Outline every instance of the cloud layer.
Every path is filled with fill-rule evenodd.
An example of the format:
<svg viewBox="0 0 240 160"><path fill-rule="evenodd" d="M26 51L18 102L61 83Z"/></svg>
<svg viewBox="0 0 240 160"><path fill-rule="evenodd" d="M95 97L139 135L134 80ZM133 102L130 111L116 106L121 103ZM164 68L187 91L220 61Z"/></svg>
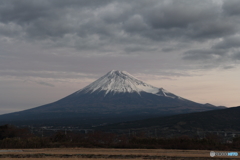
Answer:
<svg viewBox="0 0 240 160"><path fill-rule="evenodd" d="M139 55L143 56L156 55L163 56L175 51L180 54L179 61L184 60L190 61L201 61L201 63L207 63L211 60L214 62L220 60L224 63L229 61L234 62L239 59L239 46L240 42L239 29L239 0L221 1L198 0L194 1L184 0L173 1L169 0L136 1L126 0L121 1L107 0L100 1L74 0L65 1L63 0L45 0L41 1L33 0L24 0L20 1L12 0L0 2L0 31L2 46L7 43L10 47L24 43L18 47L22 47L26 44L33 46L32 49L27 49L31 55L24 53L6 53L12 51L8 49L1 49L0 56L5 58L22 57L38 54L36 58L45 56L49 58L55 54L61 54L55 49L62 50L64 55L59 55L56 59L60 58L63 59L67 56L74 59L78 56L112 56ZM34 49L41 50L46 50L47 53L34 53Z"/></svg>

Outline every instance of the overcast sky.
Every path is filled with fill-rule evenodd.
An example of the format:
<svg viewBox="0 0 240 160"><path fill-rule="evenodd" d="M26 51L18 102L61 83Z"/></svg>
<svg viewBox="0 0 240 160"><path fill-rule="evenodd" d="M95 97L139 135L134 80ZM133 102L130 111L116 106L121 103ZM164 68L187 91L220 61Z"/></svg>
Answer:
<svg viewBox="0 0 240 160"><path fill-rule="evenodd" d="M240 105L240 17L240 0L234 0L105 0L0 0L0 114L23 110L56 101L84 87L111 70L124 70L148 83L157 87L161 87L173 93L190 100L201 103L210 103L216 105L223 105L231 107Z"/></svg>

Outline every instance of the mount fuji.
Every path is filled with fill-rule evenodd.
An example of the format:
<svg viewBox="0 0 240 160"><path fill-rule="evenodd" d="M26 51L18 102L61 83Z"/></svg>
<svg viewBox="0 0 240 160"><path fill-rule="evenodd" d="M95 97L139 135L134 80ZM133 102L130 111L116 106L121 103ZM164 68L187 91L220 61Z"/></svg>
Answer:
<svg viewBox="0 0 240 160"><path fill-rule="evenodd" d="M6 114L0 116L0 121L5 120L21 120L52 119L76 117L106 117L110 116L114 117L129 116L139 116L145 117L169 115L205 111L209 110L222 109L221 107L217 107L209 104L202 104L191 101L174 94L162 88L157 88L138 79L125 71L112 70L105 75L95 81L84 88L70 95L55 102L27 110Z"/></svg>

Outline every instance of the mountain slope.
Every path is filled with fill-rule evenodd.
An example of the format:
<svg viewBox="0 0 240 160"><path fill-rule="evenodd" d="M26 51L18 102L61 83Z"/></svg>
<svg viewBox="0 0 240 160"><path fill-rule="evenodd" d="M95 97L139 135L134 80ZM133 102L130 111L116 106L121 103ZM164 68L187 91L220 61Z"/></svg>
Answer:
<svg viewBox="0 0 240 160"><path fill-rule="evenodd" d="M213 131L220 130L225 131L223 130L232 131L240 131L240 106L238 107L233 107L220 110L215 110L193 113L183 114L164 117L162 117L147 119L136 121L119 123L115 124L108 125L103 127L99 127L98 129L126 129L143 128L147 130L154 127L155 128L163 129L166 128L171 131L176 130L204 130Z"/></svg>
<svg viewBox="0 0 240 160"><path fill-rule="evenodd" d="M205 111L206 110L221 109L212 105L204 105L185 99L167 91L165 89L152 86L136 78L124 71L113 71L108 72L108 73L84 88L68 96L55 102L38 107L23 111L2 115L0 116L0 120L26 120L59 118L78 117L99 117L134 116L157 116L164 115L185 113Z"/></svg>

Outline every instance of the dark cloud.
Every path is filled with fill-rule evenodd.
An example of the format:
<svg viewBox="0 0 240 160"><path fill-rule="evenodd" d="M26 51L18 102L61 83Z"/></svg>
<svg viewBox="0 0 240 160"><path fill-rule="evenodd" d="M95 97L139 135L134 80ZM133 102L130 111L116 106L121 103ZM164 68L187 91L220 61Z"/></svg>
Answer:
<svg viewBox="0 0 240 160"><path fill-rule="evenodd" d="M54 68L63 69L62 65L70 70L75 67L66 63L59 65L59 62L75 61L71 64L76 64L80 58L76 58L76 55L83 56L102 56L137 55L158 55L163 57L160 59L171 59L171 56L179 57L177 61L181 61L181 57L176 52L182 53L182 59L192 61L199 60L209 62L216 59L232 59L231 49L236 48L240 45L238 36L239 32L239 20L234 15L238 14L239 9L238 5L239 1L220 1L198 0L194 1L188 0L182 0L172 1L161 0L143 1L125 0L121 1L113 0L71 0L67 1L63 0L24 0L18 1L16 0L0 1L0 33L2 40L9 44L16 46L20 42L38 46L38 49L45 50L46 52L36 54L36 49L31 49L32 53L27 54L22 52L17 54L8 54L8 50L1 49L0 55L24 58L28 60L30 64L42 68ZM73 56L57 56L55 49L64 50L66 54L74 52ZM20 59L11 59L13 63ZM202 48L194 47L201 44ZM172 64L179 63L174 61ZM20 65L23 67L25 64Z"/></svg>
<svg viewBox="0 0 240 160"><path fill-rule="evenodd" d="M80 50L89 44L88 49L100 48L111 43L124 43L126 39L132 43L138 43L138 41L131 39L132 34L138 36L140 42L144 38L148 38L153 41L173 40L186 39L193 40L214 38L218 38L222 36L233 34L236 32L235 25L231 24L221 13L221 6L217 5L210 1L190 1L186 0L172 1L152 1L147 3L144 1L91 1L91 2L83 0L77 1L73 0L67 1L55 1L51 0L47 1L27 1L29 0L17 1L11 0L1 2L3 8L0 12L0 20L5 25L11 24L17 26L15 31L24 32L23 36L29 40L49 40L55 43L59 43L66 40L70 35L73 39L73 44L69 47L74 47ZM70 46L67 42L64 46ZM84 42L83 46L78 46Z"/></svg>
<svg viewBox="0 0 240 160"><path fill-rule="evenodd" d="M227 70L235 68L234 66L224 66L223 69Z"/></svg>
<svg viewBox="0 0 240 160"><path fill-rule="evenodd" d="M187 60L202 60L200 61L208 60L212 60L219 59L227 53L223 50L222 50L204 49L206 50L201 49L203 50L191 50L187 51L184 53L184 57L183 58Z"/></svg>
<svg viewBox="0 0 240 160"><path fill-rule="evenodd" d="M213 19L209 21L204 21L193 24L193 26L187 34L193 39L200 40L200 41L204 40L205 41L211 39L219 38L235 34L236 32L237 34L237 29L235 23L230 22L226 22L228 21L227 19L221 20L217 20Z"/></svg>
<svg viewBox="0 0 240 160"><path fill-rule="evenodd" d="M224 38L224 39L212 47L215 48L220 49L224 49L239 48L240 46L240 36L238 35L236 36L232 36Z"/></svg>
<svg viewBox="0 0 240 160"><path fill-rule="evenodd" d="M233 54L233 58L232 56L233 60L240 60L240 52Z"/></svg>
<svg viewBox="0 0 240 160"><path fill-rule="evenodd" d="M240 14L240 1L238 0L224 0L223 6L222 7L225 13L230 15L232 16L236 15L236 16Z"/></svg>
<svg viewBox="0 0 240 160"><path fill-rule="evenodd" d="M155 51L158 49L156 48L150 48L146 46L141 46L137 45L135 46L129 46L124 48L124 50L126 53L139 52L148 52Z"/></svg>
<svg viewBox="0 0 240 160"><path fill-rule="evenodd" d="M35 81L36 83L42 85L50 87L56 87L54 85L46 82L40 81Z"/></svg>
<svg viewBox="0 0 240 160"><path fill-rule="evenodd" d="M0 18L1 22L6 22L4 23L12 22L20 24L26 24L31 23L31 22L41 18L46 18L51 15L50 12L51 6L49 2L47 1L41 1L32 0L34 1L27 0L21 1L12 0L8 1L2 1L0 2L1 6L0 13Z"/></svg>
<svg viewBox="0 0 240 160"><path fill-rule="evenodd" d="M185 29L190 26L190 25L198 22L199 21L205 21L211 19L216 18L218 10L218 8L210 2L210 3L206 1L198 1L198 0L193 2L184 0L179 0L177 1L165 1L165 3L158 3L151 7L151 10L148 10L144 15L144 16L151 26L151 27L156 29L163 28L167 29L178 28L185 28Z"/></svg>
<svg viewBox="0 0 240 160"><path fill-rule="evenodd" d="M162 48L162 51L165 52L170 52L176 49L173 47L171 48Z"/></svg>

